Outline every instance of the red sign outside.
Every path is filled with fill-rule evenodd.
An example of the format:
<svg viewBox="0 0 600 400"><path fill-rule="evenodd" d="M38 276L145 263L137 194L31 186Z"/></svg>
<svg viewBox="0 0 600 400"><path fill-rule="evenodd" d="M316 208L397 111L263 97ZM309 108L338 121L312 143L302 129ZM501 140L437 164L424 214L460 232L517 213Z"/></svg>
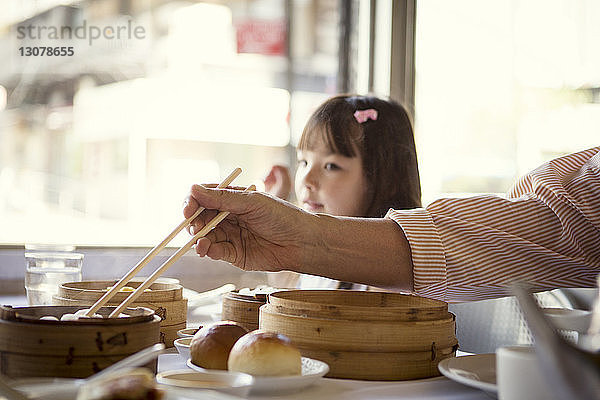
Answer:
<svg viewBox="0 0 600 400"><path fill-rule="evenodd" d="M286 52L286 27L285 20L271 20L250 19L236 22L237 50L238 53L254 53L266 55L278 55L283 56Z"/></svg>

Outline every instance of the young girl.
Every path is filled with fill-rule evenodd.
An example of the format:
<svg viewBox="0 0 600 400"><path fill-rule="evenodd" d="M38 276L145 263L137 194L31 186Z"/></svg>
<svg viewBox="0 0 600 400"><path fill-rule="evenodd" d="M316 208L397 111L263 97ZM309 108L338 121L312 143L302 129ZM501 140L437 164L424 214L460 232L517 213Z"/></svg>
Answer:
<svg viewBox="0 0 600 400"><path fill-rule="evenodd" d="M341 95L331 98L317 108L307 122L297 147L298 162L295 180L296 197L301 207L308 211L342 216L365 217L383 217L389 209L409 209L421 206L420 184L412 126L404 108L395 102L374 97ZM265 180L265 191L286 199L291 187L287 170L275 165ZM308 275L301 275L299 286L303 288L360 288L359 286Z"/></svg>

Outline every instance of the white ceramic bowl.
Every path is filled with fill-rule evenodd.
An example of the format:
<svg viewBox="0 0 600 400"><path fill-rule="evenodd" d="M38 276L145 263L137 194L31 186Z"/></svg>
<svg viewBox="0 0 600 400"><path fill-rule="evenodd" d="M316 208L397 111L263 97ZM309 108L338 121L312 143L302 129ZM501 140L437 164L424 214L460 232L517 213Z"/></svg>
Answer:
<svg viewBox="0 0 600 400"><path fill-rule="evenodd" d="M190 349L192 337L182 337L184 338L175 339L174 344L178 351L181 356L186 360L191 357L190 356Z"/></svg>
<svg viewBox="0 0 600 400"><path fill-rule="evenodd" d="M177 331L177 336L180 338L189 337L193 337L194 335L202 326L201 326L197 328L188 328L182 329Z"/></svg>
<svg viewBox="0 0 600 400"><path fill-rule="evenodd" d="M214 390L242 397L247 397L255 379L250 375L243 373L212 370L208 370L201 372L192 371L188 369L168 371L157 374L156 379L158 383L181 389L195 390L204 389Z"/></svg>
<svg viewBox="0 0 600 400"><path fill-rule="evenodd" d="M561 308L543 308L543 312L558 329L575 331L581 333L585 333L590 325L592 313L591 311Z"/></svg>

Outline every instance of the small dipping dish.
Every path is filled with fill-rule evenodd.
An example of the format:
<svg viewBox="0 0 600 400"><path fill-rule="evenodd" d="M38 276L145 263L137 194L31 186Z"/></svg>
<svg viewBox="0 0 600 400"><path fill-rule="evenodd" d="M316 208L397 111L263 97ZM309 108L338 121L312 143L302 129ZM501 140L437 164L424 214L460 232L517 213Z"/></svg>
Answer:
<svg viewBox="0 0 600 400"><path fill-rule="evenodd" d="M177 331L177 336L180 338L189 337L193 337L196 332L203 327L201 326L197 328L188 328L182 329Z"/></svg>
<svg viewBox="0 0 600 400"><path fill-rule="evenodd" d="M254 378L249 374L234 372L210 370L203 372L193 372L188 369L183 369L164 372L157 374L156 381L160 384L183 389L194 389L192 390L203 389L214 390L242 397L247 396L254 382Z"/></svg>
<svg viewBox="0 0 600 400"><path fill-rule="evenodd" d="M186 360L190 358L190 350L192 337L184 337L177 339L173 342L178 351L181 356Z"/></svg>

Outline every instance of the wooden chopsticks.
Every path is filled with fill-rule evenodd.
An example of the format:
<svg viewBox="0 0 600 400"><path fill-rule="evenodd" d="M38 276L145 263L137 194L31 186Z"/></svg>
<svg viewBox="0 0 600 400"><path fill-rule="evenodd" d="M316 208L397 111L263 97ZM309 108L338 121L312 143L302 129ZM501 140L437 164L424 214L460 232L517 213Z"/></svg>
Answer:
<svg viewBox="0 0 600 400"><path fill-rule="evenodd" d="M124 276L97 301L92 306L86 313L84 316L91 317L129 282L137 273L143 269L145 265L161 251L178 233L192 222L204 209L203 207L199 207L197 211L191 216L183 221L164 239L157 245ZM228 186L242 171L239 167L235 169L216 187L223 188ZM172 256L167 262L173 258ZM136 292L134 291L132 295Z"/></svg>
<svg viewBox="0 0 600 400"><path fill-rule="evenodd" d="M225 211L221 211L210 221L183 246L158 268L120 304L108 317L118 317L121 311L123 311L130 303L134 301L161 275L175 262L193 246L199 238L206 236L214 227L228 216L229 212ZM256 189L255 185L251 185L244 191L247 192L252 191Z"/></svg>

